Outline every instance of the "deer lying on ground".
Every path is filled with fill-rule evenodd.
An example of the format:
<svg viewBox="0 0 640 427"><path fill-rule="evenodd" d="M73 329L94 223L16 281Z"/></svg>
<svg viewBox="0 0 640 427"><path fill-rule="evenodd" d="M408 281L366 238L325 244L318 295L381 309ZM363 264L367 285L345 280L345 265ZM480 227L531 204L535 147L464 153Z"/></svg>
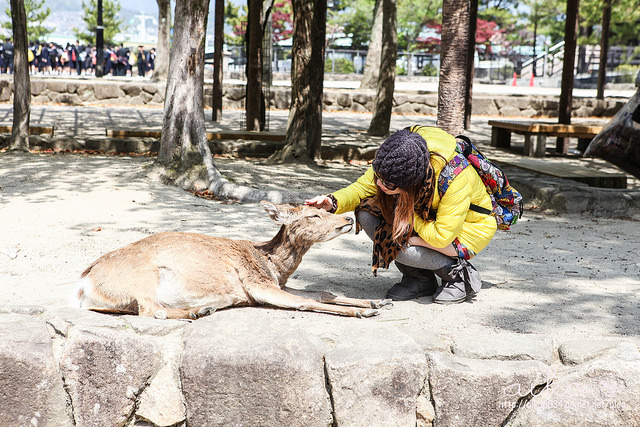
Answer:
<svg viewBox="0 0 640 427"><path fill-rule="evenodd" d="M258 243L242 240L235 240L192 233L168 232L156 234L104 255L92 264L83 272L72 297L74 305L94 311L151 316L158 318L180 318L195 319L226 307L266 305L284 308L321 312L358 317L368 317L378 314L377 308L389 304L388 300L363 300L336 296L330 293L294 290L285 286L288 279L298 266L303 256L314 243L328 241L351 230L353 226L353 218L332 214L320 209L304 206L277 205L263 201L261 205L275 222L281 225L280 231L271 241Z"/></svg>

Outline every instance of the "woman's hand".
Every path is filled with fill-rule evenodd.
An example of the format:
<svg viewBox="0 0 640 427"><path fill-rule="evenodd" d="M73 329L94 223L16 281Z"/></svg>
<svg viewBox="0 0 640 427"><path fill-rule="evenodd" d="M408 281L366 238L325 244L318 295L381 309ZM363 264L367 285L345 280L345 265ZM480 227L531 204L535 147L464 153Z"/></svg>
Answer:
<svg viewBox="0 0 640 427"><path fill-rule="evenodd" d="M315 197L311 199L305 200L305 205L306 205L329 211L332 209L333 205L332 200L328 196L324 195L320 195Z"/></svg>
<svg viewBox="0 0 640 427"><path fill-rule="evenodd" d="M420 237L415 235L410 237L409 238L407 243L411 246L418 246L429 247L429 245Z"/></svg>
<svg viewBox="0 0 640 427"><path fill-rule="evenodd" d="M425 240L418 236L411 236L408 240L408 246L421 246L444 254L445 255L453 257L457 257L458 255L457 251L454 246L450 244L443 248L437 248L429 244Z"/></svg>

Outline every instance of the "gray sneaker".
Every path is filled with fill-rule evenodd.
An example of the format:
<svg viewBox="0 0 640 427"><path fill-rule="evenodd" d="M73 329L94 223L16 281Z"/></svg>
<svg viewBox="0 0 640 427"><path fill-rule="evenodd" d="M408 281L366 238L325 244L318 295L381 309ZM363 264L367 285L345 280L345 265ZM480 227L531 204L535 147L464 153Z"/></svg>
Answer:
<svg viewBox="0 0 640 427"><path fill-rule="evenodd" d="M465 289L465 284L461 282L447 282L440 286L433 297L433 302L439 304L454 304L461 303L475 296L476 292L472 291L468 292Z"/></svg>
<svg viewBox="0 0 640 427"><path fill-rule="evenodd" d="M458 258L450 265L434 271L435 274L442 279L442 284L435 293L433 299L433 303L444 304L453 304L460 303L476 295L481 287L481 281L478 272L468 261Z"/></svg>

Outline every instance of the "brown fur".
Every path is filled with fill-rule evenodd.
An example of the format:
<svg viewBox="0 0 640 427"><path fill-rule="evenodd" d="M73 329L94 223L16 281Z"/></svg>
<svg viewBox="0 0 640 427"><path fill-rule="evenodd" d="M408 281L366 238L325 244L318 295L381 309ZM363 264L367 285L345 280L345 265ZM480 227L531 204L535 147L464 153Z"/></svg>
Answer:
<svg viewBox="0 0 640 427"><path fill-rule="evenodd" d="M389 302L363 300L339 297L326 292L310 292L293 290L285 286L288 278L296 270L303 256L314 243L330 240L351 230L353 222L352 218L328 213L323 210L304 206L294 207L261 202L262 206L276 223L282 224L280 231L271 241L261 243L208 236L202 234L170 232L156 234L104 255L88 267L83 273L73 298L80 307L103 312L136 314L161 318L196 318L220 309L233 306L252 306L264 304L283 308L324 312L348 316L367 317L377 314L375 309Z"/></svg>

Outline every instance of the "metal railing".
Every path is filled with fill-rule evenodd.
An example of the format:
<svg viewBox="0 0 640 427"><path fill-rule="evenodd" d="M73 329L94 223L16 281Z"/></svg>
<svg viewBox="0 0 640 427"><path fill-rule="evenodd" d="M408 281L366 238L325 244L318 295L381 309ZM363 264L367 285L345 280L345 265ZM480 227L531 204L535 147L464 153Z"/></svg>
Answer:
<svg viewBox="0 0 640 427"><path fill-rule="evenodd" d="M520 74L524 77L530 76L535 71L535 76L554 76L554 75L562 72L562 63L564 55L564 51L565 41L562 41L550 47L546 46L544 52L537 55L533 58L526 60L522 65ZM541 74L537 71L542 63L542 72Z"/></svg>

